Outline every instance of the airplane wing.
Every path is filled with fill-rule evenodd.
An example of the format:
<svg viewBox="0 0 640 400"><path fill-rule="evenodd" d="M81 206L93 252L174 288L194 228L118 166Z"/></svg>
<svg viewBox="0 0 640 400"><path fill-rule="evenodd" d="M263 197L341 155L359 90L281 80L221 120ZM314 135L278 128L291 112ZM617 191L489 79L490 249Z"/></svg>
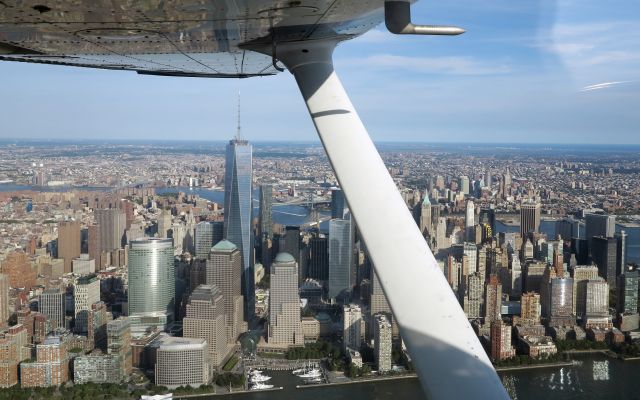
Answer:
<svg viewBox="0 0 640 400"><path fill-rule="evenodd" d="M56 0L0 0L0 60L137 71L144 74L204 77L247 77L273 74L283 69L280 62L293 74L361 233L426 393L432 399L508 399L507 394L406 206L333 68L332 52L339 42L356 37L384 21L391 32L399 34L426 34L455 35L463 32L460 28L414 25L410 19L410 1L373 0Z"/></svg>
<svg viewBox="0 0 640 400"><path fill-rule="evenodd" d="M328 1L324 0L286 1L230 0L223 1L105 0L48 1L40 0L0 0L0 60L136 71L147 74L176 76L215 77L248 77L274 74L278 72L271 56L242 49L241 44L260 42L276 44L285 41L312 40L330 37L344 40L361 34L380 23L383 17L381 1Z"/></svg>

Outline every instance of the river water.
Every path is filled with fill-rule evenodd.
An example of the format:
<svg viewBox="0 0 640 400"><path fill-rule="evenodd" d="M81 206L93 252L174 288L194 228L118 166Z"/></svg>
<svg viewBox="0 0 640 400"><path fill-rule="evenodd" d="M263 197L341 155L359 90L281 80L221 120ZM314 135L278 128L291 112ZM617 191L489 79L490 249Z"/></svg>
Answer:
<svg viewBox="0 0 640 400"><path fill-rule="evenodd" d="M513 400L572 400L576 399L593 400L623 400L640 399L640 361L623 361L599 355L587 355L574 357L579 362L575 366L525 370L499 373ZM232 399L245 400L310 400L314 399L331 400L349 399L354 400L417 400L426 399L417 379L405 379L300 389L294 387L301 383L288 372L274 372L267 371L266 375L273 376L272 384L285 389L277 391L234 395ZM216 398L210 395L209 399Z"/></svg>

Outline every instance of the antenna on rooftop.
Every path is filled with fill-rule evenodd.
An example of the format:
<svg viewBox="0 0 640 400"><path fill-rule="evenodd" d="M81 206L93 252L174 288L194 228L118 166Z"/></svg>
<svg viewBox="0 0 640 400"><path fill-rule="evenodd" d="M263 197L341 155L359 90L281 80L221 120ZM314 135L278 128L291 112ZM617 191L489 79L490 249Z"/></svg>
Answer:
<svg viewBox="0 0 640 400"><path fill-rule="evenodd" d="M237 125L236 140L241 140L241 121L240 94L240 90L238 91L237 110Z"/></svg>

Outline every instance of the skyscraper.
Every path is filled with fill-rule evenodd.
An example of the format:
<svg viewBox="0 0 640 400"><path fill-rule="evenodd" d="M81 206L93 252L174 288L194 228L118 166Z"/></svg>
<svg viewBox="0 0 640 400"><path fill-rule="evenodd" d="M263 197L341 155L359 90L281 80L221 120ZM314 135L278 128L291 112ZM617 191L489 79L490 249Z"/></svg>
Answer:
<svg viewBox="0 0 640 400"><path fill-rule="evenodd" d="M521 203L520 215L521 219L520 226L520 233L523 238L527 237L530 232L539 232L539 228L541 219L540 203Z"/></svg>
<svg viewBox="0 0 640 400"><path fill-rule="evenodd" d="M502 320L492 321L490 327L491 349L491 358L494 362L513 357L516 353L515 350L511 344L511 326L503 324Z"/></svg>
<svg viewBox="0 0 640 400"><path fill-rule="evenodd" d="M211 374L209 352L206 340L197 338L190 338L174 337L168 336L161 341L156 351L155 380L155 384L160 386L165 386L171 389L181 386L185 386L198 387L209 383L211 379Z"/></svg>
<svg viewBox="0 0 640 400"><path fill-rule="evenodd" d="M591 253L593 261L597 266L599 271L599 275L605 278L611 288L615 288L617 276L620 271L617 270L618 265L617 258L617 239L612 237L595 236L591 238Z"/></svg>
<svg viewBox="0 0 640 400"><path fill-rule="evenodd" d="M197 224L195 230L195 254L197 259L206 260L208 257L212 247L223 238L223 223L221 222L204 221Z"/></svg>
<svg viewBox="0 0 640 400"><path fill-rule="evenodd" d="M120 318L107 322L107 350L108 354L117 357L119 362L119 368L126 378L131 373L132 365L131 329L130 319L126 317L120 317Z"/></svg>
<svg viewBox="0 0 640 400"><path fill-rule="evenodd" d="M575 317L573 313L573 278L561 278L557 277L550 280L549 299L549 314L547 322L548 322L549 326L570 326L575 324Z"/></svg>
<svg viewBox="0 0 640 400"><path fill-rule="evenodd" d="M212 364L215 368L219 368L233 347L228 344L226 321L223 304L224 300L221 292L215 285L199 285L192 293L189 298L186 308L186 315L183 321L184 332L182 337L189 338L199 338L206 339L208 346Z"/></svg>
<svg viewBox="0 0 640 400"><path fill-rule="evenodd" d="M132 330L137 331L153 326L163 330L173 321L175 302L174 250L172 239L147 238L131 241L128 255L129 313L132 325Z"/></svg>
<svg viewBox="0 0 640 400"><path fill-rule="evenodd" d="M583 281L594 280L599 277L598 272L598 267L591 265L577 265L573 271L573 281L574 286L573 295L573 311L579 318L583 318L581 314L578 314L577 309L578 297L582 297L581 291L584 287L579 283Z"/></svg>
<svg viewBox="0 0 640 400"><path fill-rule="evenodd" d="M324 236L314 236L309 240L310 254L309 277L313 279L322 280L326 281L328 279L329 269L328 239Z"/></svg>
<svg viewBox="0 0 640 400"><path fill-rule="evenodd" d="M484 304L483 292L484 284L484 277L481 277L479 273L476 272L469 275L467 279L468 283L466 287L466 294L463 303L465 313L469 319L474 319L481 318Z"/></svg>
<svg viewBox="0 0 640 400"><path fill-rule="evenodd" d="M9 294L10 288L9 276L4 274L0 274L0 327L3 328L6 326L9 318L9 302L10 298Z"/></svg>
<svg viewBox="0 0 640 400"><path fill-rule="evenodd" d="M95 274L83 276L78 279L74 288L74 299L75 317L74 330L80 333L84 333L88 332L88 326L89 314L93 304L100 301L100 281Z"/></svg>
<svg viewBox="0 0 640 400"><path fill-rule="evenodd" d="M522 295L521 300L521 321L523 325L536 325L540 324L541 313L540 304L540 294L533 292L527 292Z"/></svg>
<svg viewBox="0 0 640 400"><path fill-rule="evenodd" d="M102 253L101 244L101 230L99 224L92 224L88 226L88 254L91 259L95 260L96 268L100 270L102 269L103 263L101 257L101 251Z"/></svg>
<svg viewBox="0 0 640 400"><path fill-rule="evenodd" d="M9 277L9 283L12 288L24 288L29 289L36 285L37 274L24 251L11 251L0 264L1 266L1 272Z"/></svg>
<svg viewBox="0 0 640 400"><path fill-rule="evenodd" d="M616 260L617 266L616 264L616 269L617 275L626 270L626 246L627 236L626 231L622 230L619 232L614 234L617 243Z"/></svg>
<svg viewBox="0 0 640 400"><path fill-rule="evenodd" d="M352 224L350 220L336 219L332 219L329 223L329 277L328 294L329 298L336 300L346 300L351 289L351 272L353 240Z"/></svg>
<svg viewBox="0 0 640 400"><path fill-rule="evenodd" d="M287 348L291 346L304 346L304 337L302 329L300 309L300 299L298 291L298 268L294 259L289 253L279 253L276 257L271 269L269 307L269 313L268 340L269 344L275 347L280 347Z"/></svg>
<svg viewBox="0 0 640 400"><path fill-rule="evenodd" d="M51 321L53 328L58 327L65 327L65 302L66 294L59 289L50 288L43 291L39 298L39 304L38 311L43 314Z"/></svg>
<svg viewBox="0 0 640 400"><path fill-rule="evenodd" d="M345 350L350 348L359 351L361 343L362 331L361 333L362 315L360 306L353 304L344 305L343 310L343 343Z"/></svg>
<svg viewBox="0 0 640 400"><path fill-rule="evenodd" d="M617 291L617 299L618 325L622 331L628 331L638 329L640 322L638 312L638 294L639 276L637 270L626 269L624 273L618 276Z"/></svg>
<svg viewBox="0 0 640 400"><path fill-rule="evenodd" d="M272 209L272 205L273 185L269 184L261 184L259 187L260 190L259 195L259 222L258 220L259 237L263 240L271 238L273 234Z"/></svg>
<svg viewBox="0 0 640 400"><path fill-rule="evenodd" d="M476 208L474 204L473 205L473 200L467 200L467 207L464 220L465 234L467 241L472 241L472 235L474 234L473 225L475 225L475 220Z"/></svg>
<svg viewBox="0 0 640 400"><path fill-rule="evenodd" d="M69 274L72 270L72 261L80 256L81 250L81 226L79 221L66 221L58 223L58 258L64 259L64 272Z"/></svg>
<svg viewBox="0 0 640 400"><path fill-rule="evenodd" d="M490 323L494 321L501 321L502 290L502 286L497 276L492 274L486 287L485 304L485 323Z"/></svg>
<svg viewBox="0 0 640 400"><path fill-rule="evenodd" d="M244 310L243 297L241 293L241 278L242 274L241 265L241 254L237 247L232 243L227 240L222 240L215 245L211 250L206 266L206 284L217 287L222 293L223 299L224 313L227 319L227 336L230 342L235 342L239 335L247 330L245 322L244 324Z"/></svg>
<svg viewBox="0 0 640 400"><path fill-rule="evenodd" d="M347 207L347 203L345 198L344 193L341 189L331 189L331 205L332 219L340 219L344 218L344 214Z"/></svg>
<svg viewBox="0 0 640 400"><path fill-rule="evenodd" d="M285 226L285 238L284 247L282 251L289 254L293 256L297 263L299 268L298 273L300 284L306 277L306 271L303 272L301 269L301 254L300 247L301 245L300 228L299 226Z"/></svg>
<svg viewBox="0 0 640 400"><path fill-rule="evenodd" d="M468 177L466 176L461 176L459 180L460 180L460 190L463 194L468 195L470 192L470 182Z"/></svg>
<svg viewBox="0 0 640 400"><path fill-rule="evenodd" d="M251 233L252 215L252 147L247 140L242 140L237 137L230 141L226 148L225 175L224 226L224 237L236 245L241 254L242 290L244 298L245 316L248 320L252 319L255 313L255 296L253 262L253 237Z"/></svg>
<svg viewBox="0 0 640 400"><path fill-rule="evenodd" d="M392 364L392 327L386 315L382 314L378 314L374 316L374 357L378 372L386 372L391 370Z"/></svg>
<svg viewBox="0 0 640 400"><path fill-rule="evenodd" d="M272 258L271 248L273 233L272 211L273 191L273 186L270 184L260 184L259 201L258 237L260 241L260 258L264 267L268 272L270 267Z"/></svg>
<svg viewBox="0 0 640 400"><path fill-rule="evenodd" d="M585 223L586 239L591 241L593 237L597 236L601 236L606 238L610 238L614 236L615 232L616 216L614 215L592 214L585 214Z"/></svg>
<svg viewBox="0 0 640 400"><path fill-rule="evenodd" d="M120 248L122 243L122 239L125 232L126 222L126 216L120 209L97 209L95 212L95 218L100 228L100 250L108 252Z"/></svg>
<svg viewBox="0 0 640 400"><path fill-rule="evenodd" d="M428 192L424 198L421 206L421 210L419 224L420 230L424 235L431 234L432 229L432 225L431 204L429 199Z"/></svg>
<svg viewBox="0 0 640 400"><path fill-rule="evenodd" d="M168 232L171 228L172 216L169 210L162 209L159 214L157 223L158 225L157 232L159 238L168 238Z"/></svg>

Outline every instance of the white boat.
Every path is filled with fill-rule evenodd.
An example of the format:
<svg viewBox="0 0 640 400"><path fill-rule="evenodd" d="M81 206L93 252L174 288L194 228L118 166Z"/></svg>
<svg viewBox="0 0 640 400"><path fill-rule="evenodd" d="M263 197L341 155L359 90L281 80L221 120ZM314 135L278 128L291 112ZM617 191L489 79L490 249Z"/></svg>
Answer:
<svg viewBox="0 0 640 400"><path fill-rule="evenodd" d="M295 375L299 375L305 373L306 369L307 368L299 368L301 369L296 369L292 371L292 374Z"/></svg>
<svg viewBox="0 0 640 400"><path fill-rule="evenodd" d="M320 383L324 380L322 378L318 377L315 378L307 379L304 381L307 383Z"/></svg>
<svg viewBox="0 0 640 400"><path fill-rule="evenodd" d="M303 374L297 375L301 378L316 378L322 376L322 374L320 370L316 368L312 368Z"/></svg>
<svg viewBox="0 0 640 400"><path fill-rule="evenodd" d="M249 373L249 374L253 376L254 375L260 375L264 372L263 371L255 369L254 370L250 370Z"/></svg>
<svg viewBox="0 0 640 400"><path fill-rule="evenodd" d="M146 395L141 395L141 400L169 400L173 399L173 397L172 392L168 394Z"/></svg>
<svg viewBox="0 0 640 400"><path fill-rule="evenodd" d="M256 383L252 385L250 389L253 390L259 390L270 389L274 387L273 385L260 383Z"/></svg>
<svg viewBox="0 0 640 400"><path fill-rule="evenodd" d="M271 379L271 377L263 375L257 374L259 375L254 375L249 378L250 383L256 383L265 382Z"/></svg>

